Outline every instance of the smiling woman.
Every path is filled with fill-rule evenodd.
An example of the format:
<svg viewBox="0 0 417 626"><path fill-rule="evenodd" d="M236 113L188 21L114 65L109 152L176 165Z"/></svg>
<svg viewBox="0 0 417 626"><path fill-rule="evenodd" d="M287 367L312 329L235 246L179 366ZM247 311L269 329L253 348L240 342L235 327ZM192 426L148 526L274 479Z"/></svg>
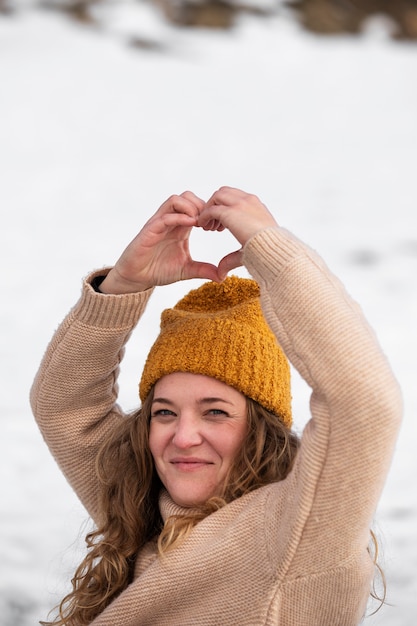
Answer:
<svg viewBox="0 0 417 626"><path fill-rule="evenodd" d="M149 444L158 476L172 498L178 504L186 507L202 505L213 496L221 496L230 470L238 451L242 445L247 431L246 400L243 394L222 382L208 376L179 372L165 376L156 383L153 404L149 440Z"/></svg>
<svg viewBox="0 0 417 626"><path fill-rule="evenodd" d="M369 550L372 519L390 464L402 413L401 395L390 368L360 310L317 254L280 226L256 196L224 186L205 202L189 192L168 199L131 242L113 268L92 273L84 283L81 297L51 341L30 393L33 411L52 452L97 526L86 538L88 549L53 625L134 626L273 626L357 626L364 617L376 567ZM190 278L210 280L162 313L160 333L150 351L139 383L140 409L126 416L117 403L117 373L127 339L142 315L154 287ZM220 231L227 228L241 245L215 265L192 260L187 246L192 228ZM299 441L292 428L289 358L312 389L311 417ZM226 277L229 271L243 264L255 279Z"/></svg>

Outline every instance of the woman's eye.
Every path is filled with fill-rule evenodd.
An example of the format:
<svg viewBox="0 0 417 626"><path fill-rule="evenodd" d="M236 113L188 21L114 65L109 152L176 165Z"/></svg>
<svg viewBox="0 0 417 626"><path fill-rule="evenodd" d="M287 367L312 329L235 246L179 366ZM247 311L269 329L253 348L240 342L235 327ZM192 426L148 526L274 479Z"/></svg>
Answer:
<svg viewBox="0 0 417 626"><path fill-rule="evenodd" d="M162 417L169 416L173 416L175 415L173 411L166 409L161 409L153 411L151 417L156 417L160 416Z"/></svg>
<svg viewBox="0 0 417 626"><path fill-rule="evenodd" d="M224 411L220 409L211 409L208 411L208 415L221 416L227 416L227 413Z"/></svg>

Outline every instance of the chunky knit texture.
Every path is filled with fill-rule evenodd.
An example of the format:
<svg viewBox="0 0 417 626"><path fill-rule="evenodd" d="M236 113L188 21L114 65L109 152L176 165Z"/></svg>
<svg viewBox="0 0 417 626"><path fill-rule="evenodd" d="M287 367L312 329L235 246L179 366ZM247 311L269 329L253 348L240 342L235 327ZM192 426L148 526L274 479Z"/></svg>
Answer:
<svg viewBox="0 0 417 626"><path fill-rule="evenodd" d="M360 310L317 255L282 228L262 230L245 245L243 262L260 286L263 311L283 350L311 387L311 418L305 428L294 468L286 480L262 488L231 503L198 523L184 543L160 560L152 543L146 546L137 557L134 581L92 624L100 626L355 626L362 620L374 571L368 552L369 530L390 463L402 413L401 394L390 368ZM116 296L95 293L86 280L81 299L61 325L50 344L31 390L32 408L47 443L66 476L93 518L97 518L95 459L100 443L123 415L117 404L117 371L127 339L145 307L151 292ZM182 511L162 492L160 506L163 519Z"/></svg>
<svg viewBox="0 0 417 626"><path fill-rule="evenodd" d="M151 349L145 365L140 384L140 397L143 402L155 382L164 375L180 371L211 376L233 387L278 415L287 426L291 426L290 368L286 358L263 315L260 304L260 292L258 284L253 280L231 276L220 284L209 282L190 292L171 309L164 310L161 317L161 332Z"/></svg>

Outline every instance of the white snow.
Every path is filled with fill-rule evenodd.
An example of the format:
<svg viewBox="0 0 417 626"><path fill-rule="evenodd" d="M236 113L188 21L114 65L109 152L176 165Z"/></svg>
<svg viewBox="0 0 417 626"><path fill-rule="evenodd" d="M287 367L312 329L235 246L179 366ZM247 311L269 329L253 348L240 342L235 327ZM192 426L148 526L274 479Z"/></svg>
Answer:
<svg viewBox="0 0 417 626"><path fill-rule="evenodd" d="M169 195L190 189L205 199L222 184L237 186L260 196L281 223L318 250L363 307L401 383L404 392L405 416L394 462L374 522L382 543L391 604L364 622L372 626L414 626L417 609L417 497L416 410L417 216L416 208L417 116L417 45L390 41L384 21L374 21L361 37L322 38L304 33L284 10L274 18L242 17L231 33L169 27L149 3L123 0L95 9L101 27L82 27L56 14L23 4L16 16L0 18L0 201L2 220L0 238L2 299L1 314L1 362L0 625L26 626L44 618L62 596L82 550L86 528L85 513L52 460L34 424L28 402L29 388L50 335L80 294L81 277L91 269L113 263L140 226ZM128 410L137 404L136 388L145 355L157 331L161 309L172 304L192 286L188 283L157 290L141 325L130 342L121 377L121 404ZM236 245L228 234L196 233L192 243L195 256L216 262ZM300 429L308 415L308 391L294 373L294 409ZM154 43L146 50L128 45L133 37Z"/></svg>

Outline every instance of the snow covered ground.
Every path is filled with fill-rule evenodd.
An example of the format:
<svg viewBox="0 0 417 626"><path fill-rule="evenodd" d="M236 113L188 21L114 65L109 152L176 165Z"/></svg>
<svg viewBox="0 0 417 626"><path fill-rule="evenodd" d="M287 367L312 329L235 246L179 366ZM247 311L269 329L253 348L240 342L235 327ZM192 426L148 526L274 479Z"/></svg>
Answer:
<svg viewBox="0 0 417 626"><path fill-rule="evenodd" d="M91 269L111 263L149 215L168 195L190 189L204 198L226 183L258 194L282 223L318 250L363 307L382 344L404 389L405 419L392 469L374 523L382 543L391 604L364 623L374 626L415 626L417 611L417 498L416 409L417 224L415 170L417 159L417 46L389 41L384 23L375 20L361 38L319 38L305 33L284 13L266 21L253 17L241 18L232 34L171 28L145 3L123 0L96 11L102 27L84 28L50 12L25 9L13 17L0 19L0 241L2 294L1 318L0 626L26 626L38 623L62 596L80 553L86 529L84 512L54 464L34 424L28 403L29 387L52 331L79 295L81 277ZM137 404L136 387L145 355L156 333L161 309L172 304L191 287L187 284L158 290L143 321L141 339L134 333L121 375L121 402L127 410ZM192 242L196 256L216 261L234 246L230 237L197 232ZM294 376L294 409L300 428L307 417L307 388ZM155 43L146 50L128 45L133 36Z"/></svg>

